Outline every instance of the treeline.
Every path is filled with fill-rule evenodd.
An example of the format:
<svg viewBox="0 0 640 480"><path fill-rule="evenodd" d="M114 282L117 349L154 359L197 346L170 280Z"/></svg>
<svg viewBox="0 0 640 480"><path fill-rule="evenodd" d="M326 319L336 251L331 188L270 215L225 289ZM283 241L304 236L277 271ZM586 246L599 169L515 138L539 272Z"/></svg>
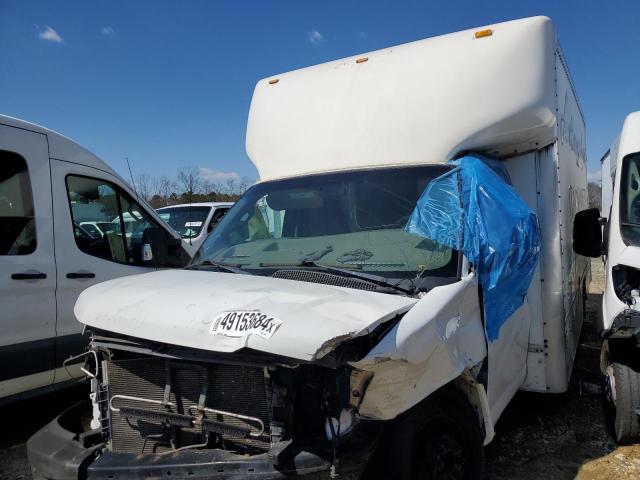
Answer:
<svg viewBox="0 0 640 480"><path fill-rule="evenodd" d="M588 200L590 208L596 208L601 209L601 185L593 182L589 182L588 185Z"/></svg>
<svg viewBox="0 0 640 480"><path fill-rule="evenodd" d="M236 202L246 190L254 182L246 177L241 178L232 176L225 180L216 182L207 179L198 168L193 167L181 168L174 179L164 176L156 178L146 173L141 173L135 176L134 185L137 195L143 198L154 208L158 208L177 204L203 202Z"/></svg>

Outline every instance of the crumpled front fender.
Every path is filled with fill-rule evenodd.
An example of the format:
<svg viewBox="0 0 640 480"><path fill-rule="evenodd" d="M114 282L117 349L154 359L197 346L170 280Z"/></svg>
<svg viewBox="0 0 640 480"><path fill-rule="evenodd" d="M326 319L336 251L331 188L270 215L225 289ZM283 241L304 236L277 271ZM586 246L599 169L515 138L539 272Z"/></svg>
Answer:
<svg viewBox="0 0 640 480"><path fill-rule="evenodd" d="M461 375L465 368L470 368L479 363L487 354L485 335L482 322L475 276L471 274L453 284L435 288L426 294L366 356L352 365L357 368L373 374L360 405L359 412L362 417L384 420L392 419L418 403L439 388Z"/></svg>

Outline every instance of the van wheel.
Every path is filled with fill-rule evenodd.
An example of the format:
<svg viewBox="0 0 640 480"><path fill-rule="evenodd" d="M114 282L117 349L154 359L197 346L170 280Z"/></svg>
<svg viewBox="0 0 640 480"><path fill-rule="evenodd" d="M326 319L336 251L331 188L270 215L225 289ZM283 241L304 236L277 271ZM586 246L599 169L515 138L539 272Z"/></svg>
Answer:
<svg viewBox="0 0 640 480"><path fill-rule="evenodd" d="M609 430L615 442L621 445L636 443L640 440L640 416L635 412L640 411L640 374L627 366L613 362L607 367L604 377L604 398L605 416Z"/></svg>
<svg viewBox="0 0 640 480"><path fill-rule="evenodd" d="M477 415L461 393L453 389L446 388L434 394L424 402L398 417L390 427L385 447L384 474L378 469L378 478L392 478L400 480L480 480L484 478L484 458L483 439Z"/></svg>

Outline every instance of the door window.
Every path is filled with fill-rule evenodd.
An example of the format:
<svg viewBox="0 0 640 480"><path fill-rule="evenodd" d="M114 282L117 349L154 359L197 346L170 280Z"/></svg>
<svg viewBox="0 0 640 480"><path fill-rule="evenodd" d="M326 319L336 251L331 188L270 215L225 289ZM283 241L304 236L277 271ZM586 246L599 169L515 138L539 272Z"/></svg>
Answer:
<svg viewBox="0 0 640 480"><path fill-rule="evenodd" d="M36 248L36 236L33 197L27 165L25 159L16 153L5 151L0 151L0 197L0 255L27 255L33 253Z"/></svg>
<svg viewBox="0 0 640 480"><path fill-rule="evenodd" d="M66 182L76 244L85 253L119 263L142 265L142 240L145 229L152 227L160 228L129 195L113 184L103 180L77 176L68 176Z"/></svg>
<svg viewBox="0 0 640 480"><path fill-rule="evenodd" d="M229 209L230 208L224 207L217 207L212 216L211 221L208 228L208 232L209 232L218 224Z"/></svg>

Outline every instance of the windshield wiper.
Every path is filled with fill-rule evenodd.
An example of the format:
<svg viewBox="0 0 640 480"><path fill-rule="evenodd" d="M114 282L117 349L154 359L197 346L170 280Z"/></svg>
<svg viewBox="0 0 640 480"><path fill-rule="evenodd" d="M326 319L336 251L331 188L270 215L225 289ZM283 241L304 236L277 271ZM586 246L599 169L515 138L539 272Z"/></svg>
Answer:
<svg viewBox="0 0 640 480"><path fill-rule="evenodd" d="M397 282L393 282L386 278L381 276L351 270L343 268L320 264L313 261L303 260L297 263L261 263L260 267L271 268L294 267L310 268L346 277L361 279L377 285L379 290L390 290L395 293L400 292L407 295L414 295L418 289L410 279L406 280L412 285L408 287L399 286L406 281L403 279Z"/></svg>
<svg viewBox="0 0 640 480"><path fill-rule="evenodd" d="M230 273L247 274L249 273L241 268L239 264L230 264L208 260L205 260L197 264L192 264L185 267L185 269L191 270L208 269L215 269Z"/></svg>

